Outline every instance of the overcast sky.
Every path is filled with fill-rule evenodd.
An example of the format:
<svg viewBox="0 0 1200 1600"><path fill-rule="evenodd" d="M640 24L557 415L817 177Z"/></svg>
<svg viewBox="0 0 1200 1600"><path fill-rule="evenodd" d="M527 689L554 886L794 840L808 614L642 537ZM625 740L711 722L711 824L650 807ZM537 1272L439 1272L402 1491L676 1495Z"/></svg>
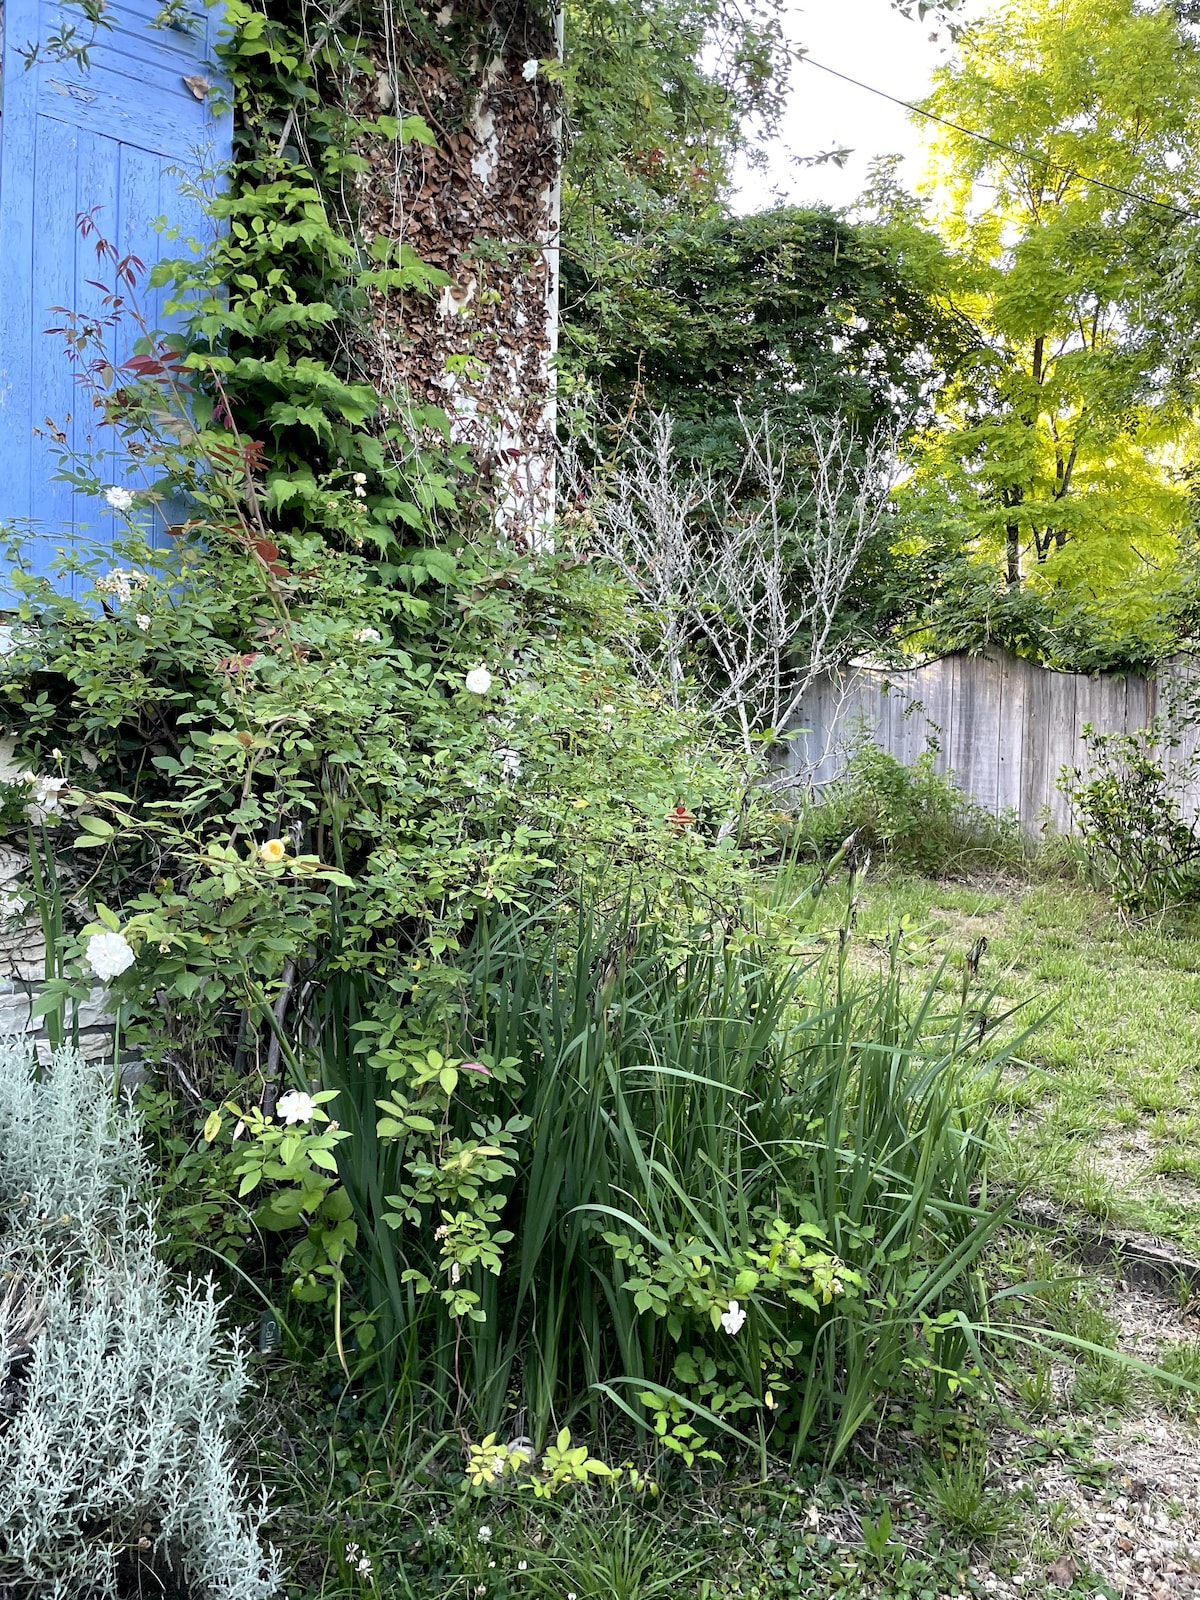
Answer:
<svg viewBox="0 0 1200 1600"><path fill-rule="evenodd" d="M737 170L736 210L754 211L780 203L824 202L836 206L849 205L864 187L871 158L898 151L906 158L901 178L911 189L921 169L920 136L902 108L803 63L794 66L790 98L778 138L764 148L768 165L759 170L742 163ZM931 87L931 75L951 47L947 38L931 43L932 22L906 21L884 0L811 0L807 5L789 4L786 26L793 44L806 46L814 60L906 101L919 100ZM797 166L796 160L835 147L850 147L853 152L842 169L831 163L815 167Z"/></svg>

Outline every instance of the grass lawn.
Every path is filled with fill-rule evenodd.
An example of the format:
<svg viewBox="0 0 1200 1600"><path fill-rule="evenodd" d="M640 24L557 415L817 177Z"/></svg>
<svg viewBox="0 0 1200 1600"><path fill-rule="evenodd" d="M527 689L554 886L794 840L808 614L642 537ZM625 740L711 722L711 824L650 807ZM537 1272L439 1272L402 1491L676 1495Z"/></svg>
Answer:
<svg viewBox="0 0 1200 1600"><path fill-rule="evenodd" d="M1010 1117L1001 1158L1005 1169L1030 1181L1035 1191L1085 1211L1100 1220L1145 1229L1200 1255L1200 927L1128 927L1112 914L1104 897L1068 880L945 882L886 875L863 885L858 912L859 941L881 945L898 930L905 964L922 981L945 959L947 985L961 983L965 955L982 936L988 941L979 976L996 989L993 1013L1020 1006L1012 1025L1040 1025L1019 1052L1028 1066L1009 1073L1003 1089Z"/></svg>

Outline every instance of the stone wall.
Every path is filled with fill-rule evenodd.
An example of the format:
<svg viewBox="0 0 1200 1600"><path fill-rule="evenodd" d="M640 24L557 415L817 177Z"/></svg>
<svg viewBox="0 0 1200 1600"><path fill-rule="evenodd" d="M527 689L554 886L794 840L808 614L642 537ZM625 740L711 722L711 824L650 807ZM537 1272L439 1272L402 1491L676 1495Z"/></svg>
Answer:
<svg viewBox="0 0 1200 1600"><path fill-rule="evenodd" d="M45 974L45 943L28 882L29 858L14 849L0 848L0 1036L29 1036L43 1059L49 1054L50 1042L43 1018L33 1017L33 1007ZM78 1028L78 1046L88 1059L108 1058L113 1054L115 1019L108 1009L105 988L96 986L67 1023ZM13 758L11 740L0 740L0 782L11 782L21 774Z"/></svg>

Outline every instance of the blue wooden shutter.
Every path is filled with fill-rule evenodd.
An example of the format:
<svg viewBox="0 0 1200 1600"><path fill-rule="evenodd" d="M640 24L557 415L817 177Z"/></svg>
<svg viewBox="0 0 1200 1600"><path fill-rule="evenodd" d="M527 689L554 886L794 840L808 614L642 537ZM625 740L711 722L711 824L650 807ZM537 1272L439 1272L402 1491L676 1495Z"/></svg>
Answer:
<svg viewBox="0 0 1200 1600"><path fill-rule="evenodd" d="M111 0L85 65L46 58L27 69L21 52L80 16L51 0L0 0L3 19L0 118L0 523L34 521L26 544L35 571L47 572L53 553L73 531L90 539L110 537L118 527L111 509L53 479L58 459L45 431L47 417L83 453L106 449L104 476L112 483L142 486L129 461L118 459L111 430L97 431L91 407L77 385L61 341L44 331L63 321L51 308L64 305L84 315L101 312L102 294L86 280L111 278L111 265L97 263L94 240L81 238L77 217L94 208L98 233L151 268L159 259L186 253L186 239L211 237L211 224L180 184L229 160L232 115L214 107L214 95L195 93L211 78L219 11L196 2L188 31L153 24L164 15L161 0ZM165 327L161 293L138 291L151 327ZM129 325L112 335L111 359L128 359L137 330ZM154 226L164 215L180 237L170 240ZM0 607L5 599L4 563L0 560Z"/></svg>

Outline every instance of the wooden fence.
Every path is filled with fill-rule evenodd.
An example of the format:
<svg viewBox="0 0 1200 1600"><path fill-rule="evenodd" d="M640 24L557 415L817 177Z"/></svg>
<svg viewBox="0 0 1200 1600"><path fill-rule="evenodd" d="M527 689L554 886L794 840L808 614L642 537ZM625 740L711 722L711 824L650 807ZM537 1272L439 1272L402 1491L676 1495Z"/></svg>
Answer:
<svg viewBox="0 0 1200 1600"><path fill-rule="evenodd" d="M860 665L817 681L802 703L789 738L788 770L816 788L833 780L857 739L866 738L911 765L930 744L935 745L937 770L952 773L959 784L991 813L1015 812L1030 832L1049 824L1064 832L1072 827L1071 809L1056 785L1063 766L1087 769L1089 759L1082 728L1089 723L1102 732L1133 731L1147 726L1167 700L1168 681L1177 686L1200 677L1196 658L1175 658L1154 677L1107 674L1087 676L1052 671L999 650L979 657L957 654L901 671ZM1168 771L1175 775L1175 792L1189 817L1200 811L1200 787L1187 781L1185 766L1195 753L1200 732L1193 728L1168 758Z"/></svg>

